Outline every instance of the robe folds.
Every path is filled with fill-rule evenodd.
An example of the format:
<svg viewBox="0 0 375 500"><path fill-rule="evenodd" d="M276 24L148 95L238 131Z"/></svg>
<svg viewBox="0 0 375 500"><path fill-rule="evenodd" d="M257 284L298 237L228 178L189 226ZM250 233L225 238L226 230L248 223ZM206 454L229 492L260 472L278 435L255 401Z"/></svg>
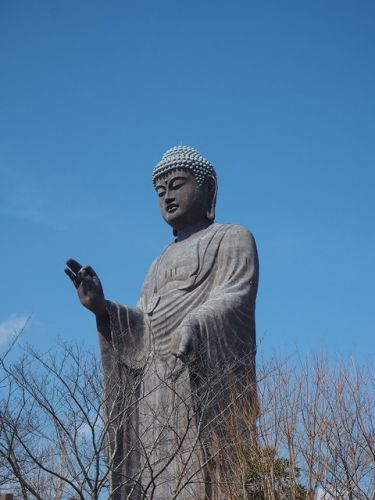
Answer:
<svg viewBox="0 0 375 500"><path fill-rule="evenodd" d="M110 436L108 450L110 461L113 499L214 499L224 498L217 476L220 445L224 446L227 434L222 416L240 394L246 394L246 404L254 409L256 405L255 374L255 303L258 281L258 262L255 242L250 232L242 226L215 223L183 240L171 243L152 264L145 280L137 307L128 307L107 300L110 335L100 340L105 378L105 388ZM183 363L174 356L182 331L189 331L194 341L190 358ZM239 417L235 425L240 433L242 424Z"/></svg>

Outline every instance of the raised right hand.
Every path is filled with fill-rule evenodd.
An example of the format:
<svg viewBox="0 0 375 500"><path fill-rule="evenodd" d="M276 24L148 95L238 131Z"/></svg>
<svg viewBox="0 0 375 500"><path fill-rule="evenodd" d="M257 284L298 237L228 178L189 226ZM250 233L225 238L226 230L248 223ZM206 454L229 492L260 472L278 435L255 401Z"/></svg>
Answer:
<svg viewBox="0 0 375 500"><path fill-rule="evenodd" d="M67 267L63 270L69 277L75 286L81 304L98 316L104 316L106 313L106 304L103 289L100 280L91 266L83 266L75 260L70 258L66 261Z"/></svg>

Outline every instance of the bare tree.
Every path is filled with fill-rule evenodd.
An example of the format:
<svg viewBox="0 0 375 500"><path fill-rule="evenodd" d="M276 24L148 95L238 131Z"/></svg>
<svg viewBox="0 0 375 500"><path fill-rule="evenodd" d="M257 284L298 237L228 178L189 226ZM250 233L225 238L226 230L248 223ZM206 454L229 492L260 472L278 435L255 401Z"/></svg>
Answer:
<svg viewBox="0 0 375 500"><path fill-rule="evenodd" d="M373 499L375 492L374 473L375 467L374 452L375 438L373 417L374 413L374 374L369 367L359 368L355 361L330 363L321 357L292 365L290 361L284 362L275 359L263 365L258 371L259 412L257 429L258 437L256 444L237 441L238 459L236 466L242 478L236 478L228 498L296 499L305 498L314 500L318 493L328 499ZM238 487L242 482L242 491L240 495Z"/></svg>
<svg viewBox="0 0 375 500"><path fill-rule="evenodd" d="M3 393L0 417L0 455L4 468L12 472L14 482L23 498L28 498L28 493L39 499L52 498L60 498L66 494L71 494L79 498L96 498L107 486L107 476L103 453L105 437L105 430L102 413L101 372L100 365L94 356L81 348L64 344L58 349L42 355L32 348L15 364L2 367L8 379L7 393Z"/></svg>
<svg viewBox="0 0 375 500"><path fill-rule="evenodd" d="M29 348L22 358L13 364L3 359L0 366L1 394L0 419L0 483L12 488L20 498L61 499L69 496L82 499L115 498L124 480L128 482L128 498L135 494L145 499L154 499L155 485L171 470L177 475L175 492L171 497L176 499L198 479L199 474L209 469L212 481L220 485L221 495L229 500L252 499L314 499L318 493L336 499L372 499L374 495L375 436L373 419L374 407L374 376L370 367L359 368L354 361L332 364L322 357L303 362L272 360L258 368L258 406L254 407L254 387L245 381L241 384L235 379L231 383L224 366L221 377L207 375L198 406L180 395L177 385L163 379L159 382L169 384L175 397L173 406L167 401L162 414L151 414L160 424L150 447L142 450L141 466L130 479L116 476L121 464L136 449L120 449L113 446L124 427L124 421L135 417L136 407L141 404L138 388L143 379L135 372L133 380L119 380L113 390L105 391L101 364L94 354L76 345L61 344L46 354ZM214 398L219 398L223 391L230 391L232 396L214 417L210 412ZM195 465L197 452L205 449L204 460ZM142 432L153 432L151 422ZM164 459L160 461L160 445L164 451ZM141 446L143 435L139 435L136 442ZM141 496L138 485L143 477ZM255 415L258 423L254 429Z"/></svg>
<svg viewBox="0 0 375 500"><path fill-rule="evenodd" d="M239 400L222 407L218 415L217 408L224 394L235 393L236 376L232 387L229 376L232 366L221 371L222 379L208 373L205 380L200 380L200 392L193 402L193 394L183 386L191 382L187 371L175 380L162 376L156 390L160 391L160 386L165 386L167 398L162 413L159 405L147 407L148 415L141 428L134 426L135 436L127 436L125 449L124 429L132 428L128 425L149 402L148 394L140 393L139 389L143 382L142 373L134 373L132 378L123 379L123 370L114 364L118 379L111 377L111 384L104 384L101 364L93 354L75 345L61 344L47 353L41 353L31 347L15 364L2 364L3 378L7 383L2 392L0 416L0 468L6 483L14 488L22 498L63 498L69 495L79 498L98 499L102 493L108 498L120 498L119 493L125 491L128 498L154 498L157 484L172 477L175 484L174 498L191 491L194 499L194 484L205 481L204 474L211 468L223 471L218 455L225 449L228 455L227 439L222 440L225 419L235 414L232 410ZM121 476L122 464L133 453L141 453L140 467L129 477ZM244 385L240 397L245 398L254 392ZM211 412L214 405L217 411Z"/></svg>

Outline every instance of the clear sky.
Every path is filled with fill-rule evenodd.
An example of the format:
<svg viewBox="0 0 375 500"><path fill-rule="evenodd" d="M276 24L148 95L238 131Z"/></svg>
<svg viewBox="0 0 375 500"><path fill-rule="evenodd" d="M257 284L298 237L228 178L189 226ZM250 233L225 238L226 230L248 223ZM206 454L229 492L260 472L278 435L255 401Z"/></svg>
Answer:
<svg viewBox="0 0 375 500"><path fill-rule="evenodd" d="M72 285L63 272L65 259L71 256L94 267L102 280L107 297L131 305L136 302L148 265L171 239L171 230L160 218L151 181L151 170L166 149L179 144L194 146L216 166L219 182L217 221L239 223L251 229L257 241L262 269L256 315L260 354L303 352L353 353L363 359L374 354L375 334L375 234L375 2L371 0L240 0L151 0L147 1L49 0L0 0L0 172L1 262L0 345L27 315L33 314L23 340L45 347L58 338L69 340L76 338L96 346L94 319L79 304Z"/></svg>

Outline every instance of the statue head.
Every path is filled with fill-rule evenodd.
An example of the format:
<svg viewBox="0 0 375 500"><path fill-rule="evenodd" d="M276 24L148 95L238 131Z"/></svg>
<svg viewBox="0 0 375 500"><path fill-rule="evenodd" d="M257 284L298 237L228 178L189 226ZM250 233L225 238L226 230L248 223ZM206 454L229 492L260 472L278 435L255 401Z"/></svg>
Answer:
<svg viewBox="0 0 375 500"><path fill-rule="evenodd" d="M212 223L215 217L215 208L217 189L216 173L211 163L200 155L195 149L185 146L177 146L167 151L153 170L152 180L158 194L161 213L166 222L172 226L175 233L190 226L203 222Z"/></svg>

